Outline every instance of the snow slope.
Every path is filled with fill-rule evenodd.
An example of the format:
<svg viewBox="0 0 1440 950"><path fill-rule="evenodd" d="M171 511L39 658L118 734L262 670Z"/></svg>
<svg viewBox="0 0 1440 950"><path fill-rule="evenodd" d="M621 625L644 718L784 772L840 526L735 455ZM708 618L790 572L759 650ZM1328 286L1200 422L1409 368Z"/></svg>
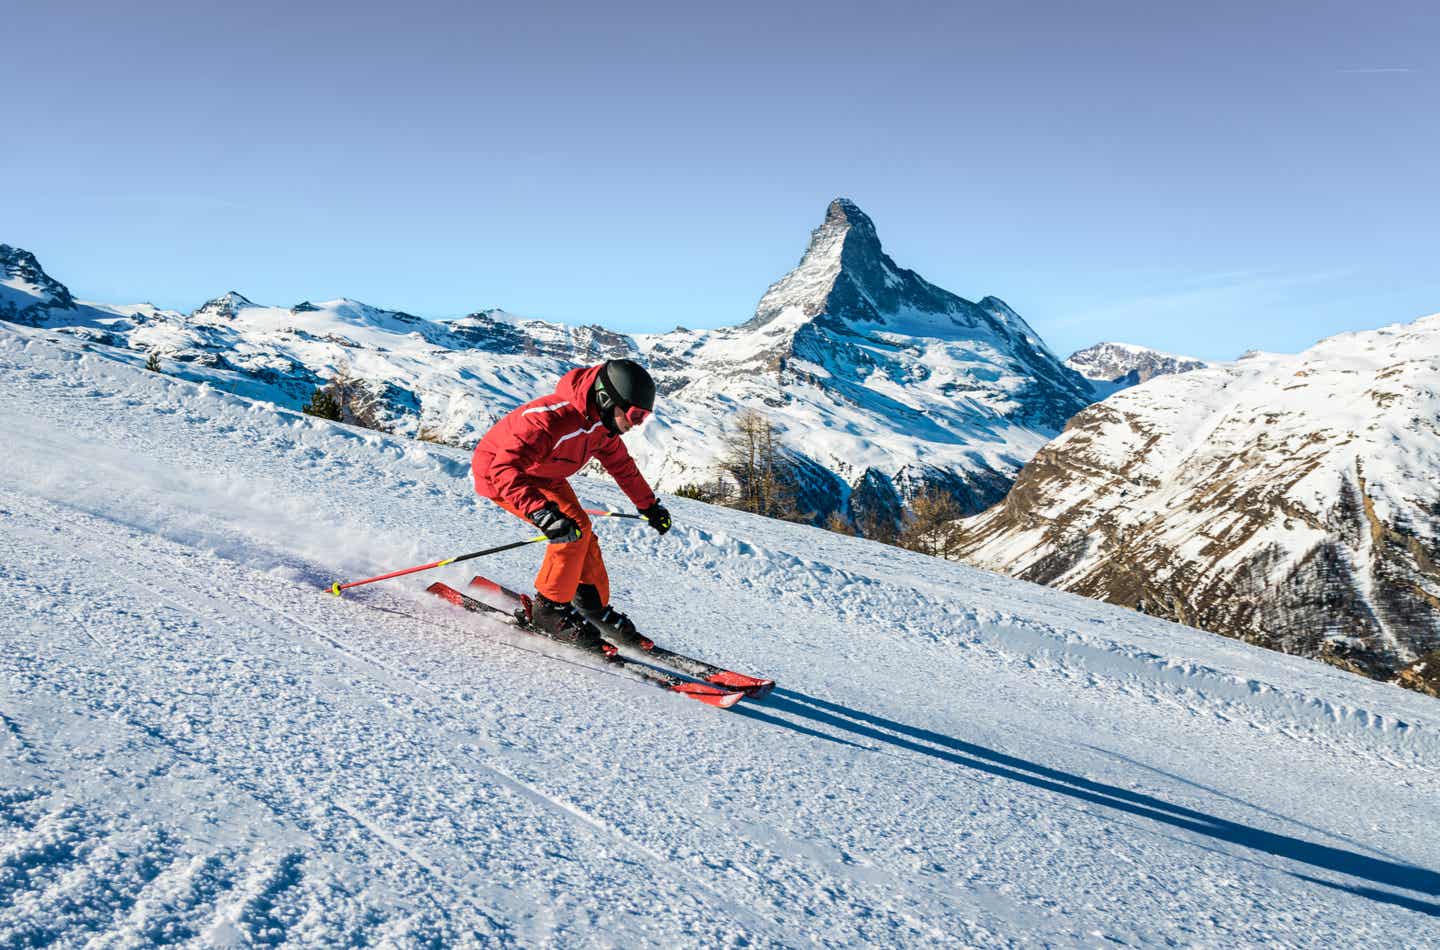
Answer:
<svg viewBox="0 0 1440 950"><path fill-rule="evenodd" d="M147 944L757 946L1440 945L1440 843L1432 833L1440 778L1440 707L1426 697L1081 598L853 538L675 500L676 529L663 539L632 523L601 523L618 599L661 642L778 678L772 698L725 712L642 687L427 598L414 578L327 598L321 584L525 536L521 525L471 495L463 451L336 425L117 362L47 330L0 328L0 946ZM497 557L485 567L510 585L526 584L539 552L529 547ZM621 502L610 482L577 479L582 496L601 505ZM463 583L461 567L433 573Z"/></svg>

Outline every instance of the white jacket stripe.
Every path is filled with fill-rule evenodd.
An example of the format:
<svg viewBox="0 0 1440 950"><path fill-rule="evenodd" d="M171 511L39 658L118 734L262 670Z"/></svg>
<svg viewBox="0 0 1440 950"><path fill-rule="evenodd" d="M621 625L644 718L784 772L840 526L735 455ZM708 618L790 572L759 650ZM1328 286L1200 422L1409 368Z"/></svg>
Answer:
<svg viewBox="0 0 1440 950"><path fill-rule="evenodd" d="M580 429L567 434L556 440L553 447L557 447L562 443L567 440L577 436L587 434L600 426L604 423L597 422L587 429Z"/></svg>
<svg viewBox="0 0 1440 950"><path fill-rule="evenodd" d="M557 403L533 407L522 411L522 415L540 412L551 412L569 405L567 401L557 402Z"/></svg>

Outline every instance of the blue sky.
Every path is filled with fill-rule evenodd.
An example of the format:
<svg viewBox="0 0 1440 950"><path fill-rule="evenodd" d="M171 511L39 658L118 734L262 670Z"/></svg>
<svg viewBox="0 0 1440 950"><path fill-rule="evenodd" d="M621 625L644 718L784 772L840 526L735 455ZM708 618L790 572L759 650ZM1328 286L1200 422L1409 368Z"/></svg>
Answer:
<svg viewBox="0 0 1440 950"><path fill-rule="evenodd" d="M849 196L871 215L891 256L941 286L972 299L993 293L1011 303L1060 353L1111 338L1217 359L1251 348L1298 350L1327 335L1440 312L1440 172L1439 14L1434 3L861 3L599 4L355 3L50 3L6 6L1 74L9 108L0 146L0 240L35 251L48 271L83 298L189 308L232 287L265 304L345 296L436 317L497 306L528 315L637 331L735 324L747 319L767 285L796 263L831 197Z"/></svg>

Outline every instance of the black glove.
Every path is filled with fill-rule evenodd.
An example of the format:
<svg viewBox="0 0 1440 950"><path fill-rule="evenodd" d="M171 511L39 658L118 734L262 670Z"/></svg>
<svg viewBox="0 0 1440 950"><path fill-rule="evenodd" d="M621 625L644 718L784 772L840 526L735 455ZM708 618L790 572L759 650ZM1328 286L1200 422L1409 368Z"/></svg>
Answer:
<svg viewBox="0 0 1440 950"><path fill-rule="evenodd" d="M669 531L672 525L671 516L667 509L657 500L655 503L639 512L648 522L652 528L662 535Z"/></svg>
<svg viewBox="0 0 1440 950"><path fill-rule="evenodd" d="M542 508L530 513L529 518L545 535L551 543L567 543L580 540L583 532L576 523L560 511L557 504L552 501L547 503Z"/></svg>

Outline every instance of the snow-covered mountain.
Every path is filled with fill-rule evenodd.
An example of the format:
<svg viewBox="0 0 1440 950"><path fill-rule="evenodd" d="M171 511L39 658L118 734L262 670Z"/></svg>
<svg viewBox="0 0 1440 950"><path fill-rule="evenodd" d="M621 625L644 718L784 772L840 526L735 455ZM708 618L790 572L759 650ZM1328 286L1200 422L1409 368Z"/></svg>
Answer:
<svg viewBox="0 0 1440 950"><path fill-rule="evenodd" d="M1065 361L1066 365L1095 383L1100 383L1105 394L1144 382L1157 376L1186 372L1204 368L1210 364L1196 358L1172 354L1133 344L1114 342L1103 342L1072 353Z"/></svg>
<svg viewBox="0 0 1440 950"><path fill-rule="evenodd" d="M637 340L666 393L666 404L681 406L677 423L645 433L644 460L668 482L702 481L721 451L714 437L742 405L768 413L781 430L781 440L811 479L800 506L823 516L838 508L850 515L877 510L894 512L915 492L931 485L952 493L965 511L979 511L1001 498L1022 463L1072 415L1094 398L1086 381L1063 365L1017 313L993 296L973 304L896 265L883 250L872 222L853 202L837 198L814 233L798 266L766 290L751 320L739 327L708 331L678 331Z"/></svg>
<svg viewBox="0 0 1440 950"><path fill-rule="evenodd" d="M326 597L321 585L527 536L531 531L471 491L465 451L332 423L118 361L115 353L53 331L0 324L0 909L0 946L752 947L1440 947L1440 836L1433 834L1440 769L1440 705L1428 697L1093 601L872 542L678 499L669 535L615 519L598 524L618 601L662 644L777 677L775 693L724 712L638 685L582 658L445 605L422 592L433 577L462 586L475 566L513 587L529 583L540 553L533 547ZM602 506L622 501L613 483L577 477L581 498Z"/></svg>
<svg viewBox="0 0 1440 950"><path fill-rule="evenodd" d="M164 370L241 395L298 408L320 386L343 372L357 381L360 403L347 418L387 430L454 445L470 445L501 415L550 386L571 365L627 355L650 363L662 390L660 410L636 438L635 455L662 491L709 480L718 472L724 432L744 407L766 412L800 475L799 506L820 520L833 511L896 517L903 499L929 484L953 493L969 513L1000 499L1025 460L1094 397L1084 379L1061 364L1023 320L995 297L972 304L899 267L883 252L871 222L851 201L835 200L798 266L766 291L752 319L735 328L631 337L596 326L571 327L490 310L438 322L345 299L265 307L232 290L185 315L145 305L78 304L24 252L6 248L3 267L8 319L70 333L93 344L159 356Z"/></svg>
<svg viewBox="0 0 1440 950"><path fill-rule="evenodd" d="M472 445L502 414L551 385L571 364L619 356L639 356L633 339L595 327L569 327L491 310L447 321L435 321L345 298L283 307L260 305L233 290L185 314L144 304L123 306L74 300L64 286L45 275L31 254L11 249L0 257L0 288L14 288L9 299L17 304L6 319L75 336L117 358L142 361L155 353L165 372L210 384L227 392L295 408L305 404L316 389L343 374L356 381L358 395L351 419L373 428L455 445Z"/></svg>
<svg viewBox="0 0 1440 950"><path fill-rule="evenodd" d="M1430 678L1432 691L1440 685L1440 579L1440 315L1407 324L1331 337L1298 355L1251 353L1237 362L1154 379L1083 411L1027 465L1003 504L964 522L965 556L972 563L1290 652L1322 657L1378 677Z"/></svg>
<svg viewBox="0 0 1440 950"><path fill-rule="evenodd" d="M67 288L47 275L31 252L5 244L0 244L0 319L22 324L30 325L53 313L76 310L75 303Z"/></svg>

